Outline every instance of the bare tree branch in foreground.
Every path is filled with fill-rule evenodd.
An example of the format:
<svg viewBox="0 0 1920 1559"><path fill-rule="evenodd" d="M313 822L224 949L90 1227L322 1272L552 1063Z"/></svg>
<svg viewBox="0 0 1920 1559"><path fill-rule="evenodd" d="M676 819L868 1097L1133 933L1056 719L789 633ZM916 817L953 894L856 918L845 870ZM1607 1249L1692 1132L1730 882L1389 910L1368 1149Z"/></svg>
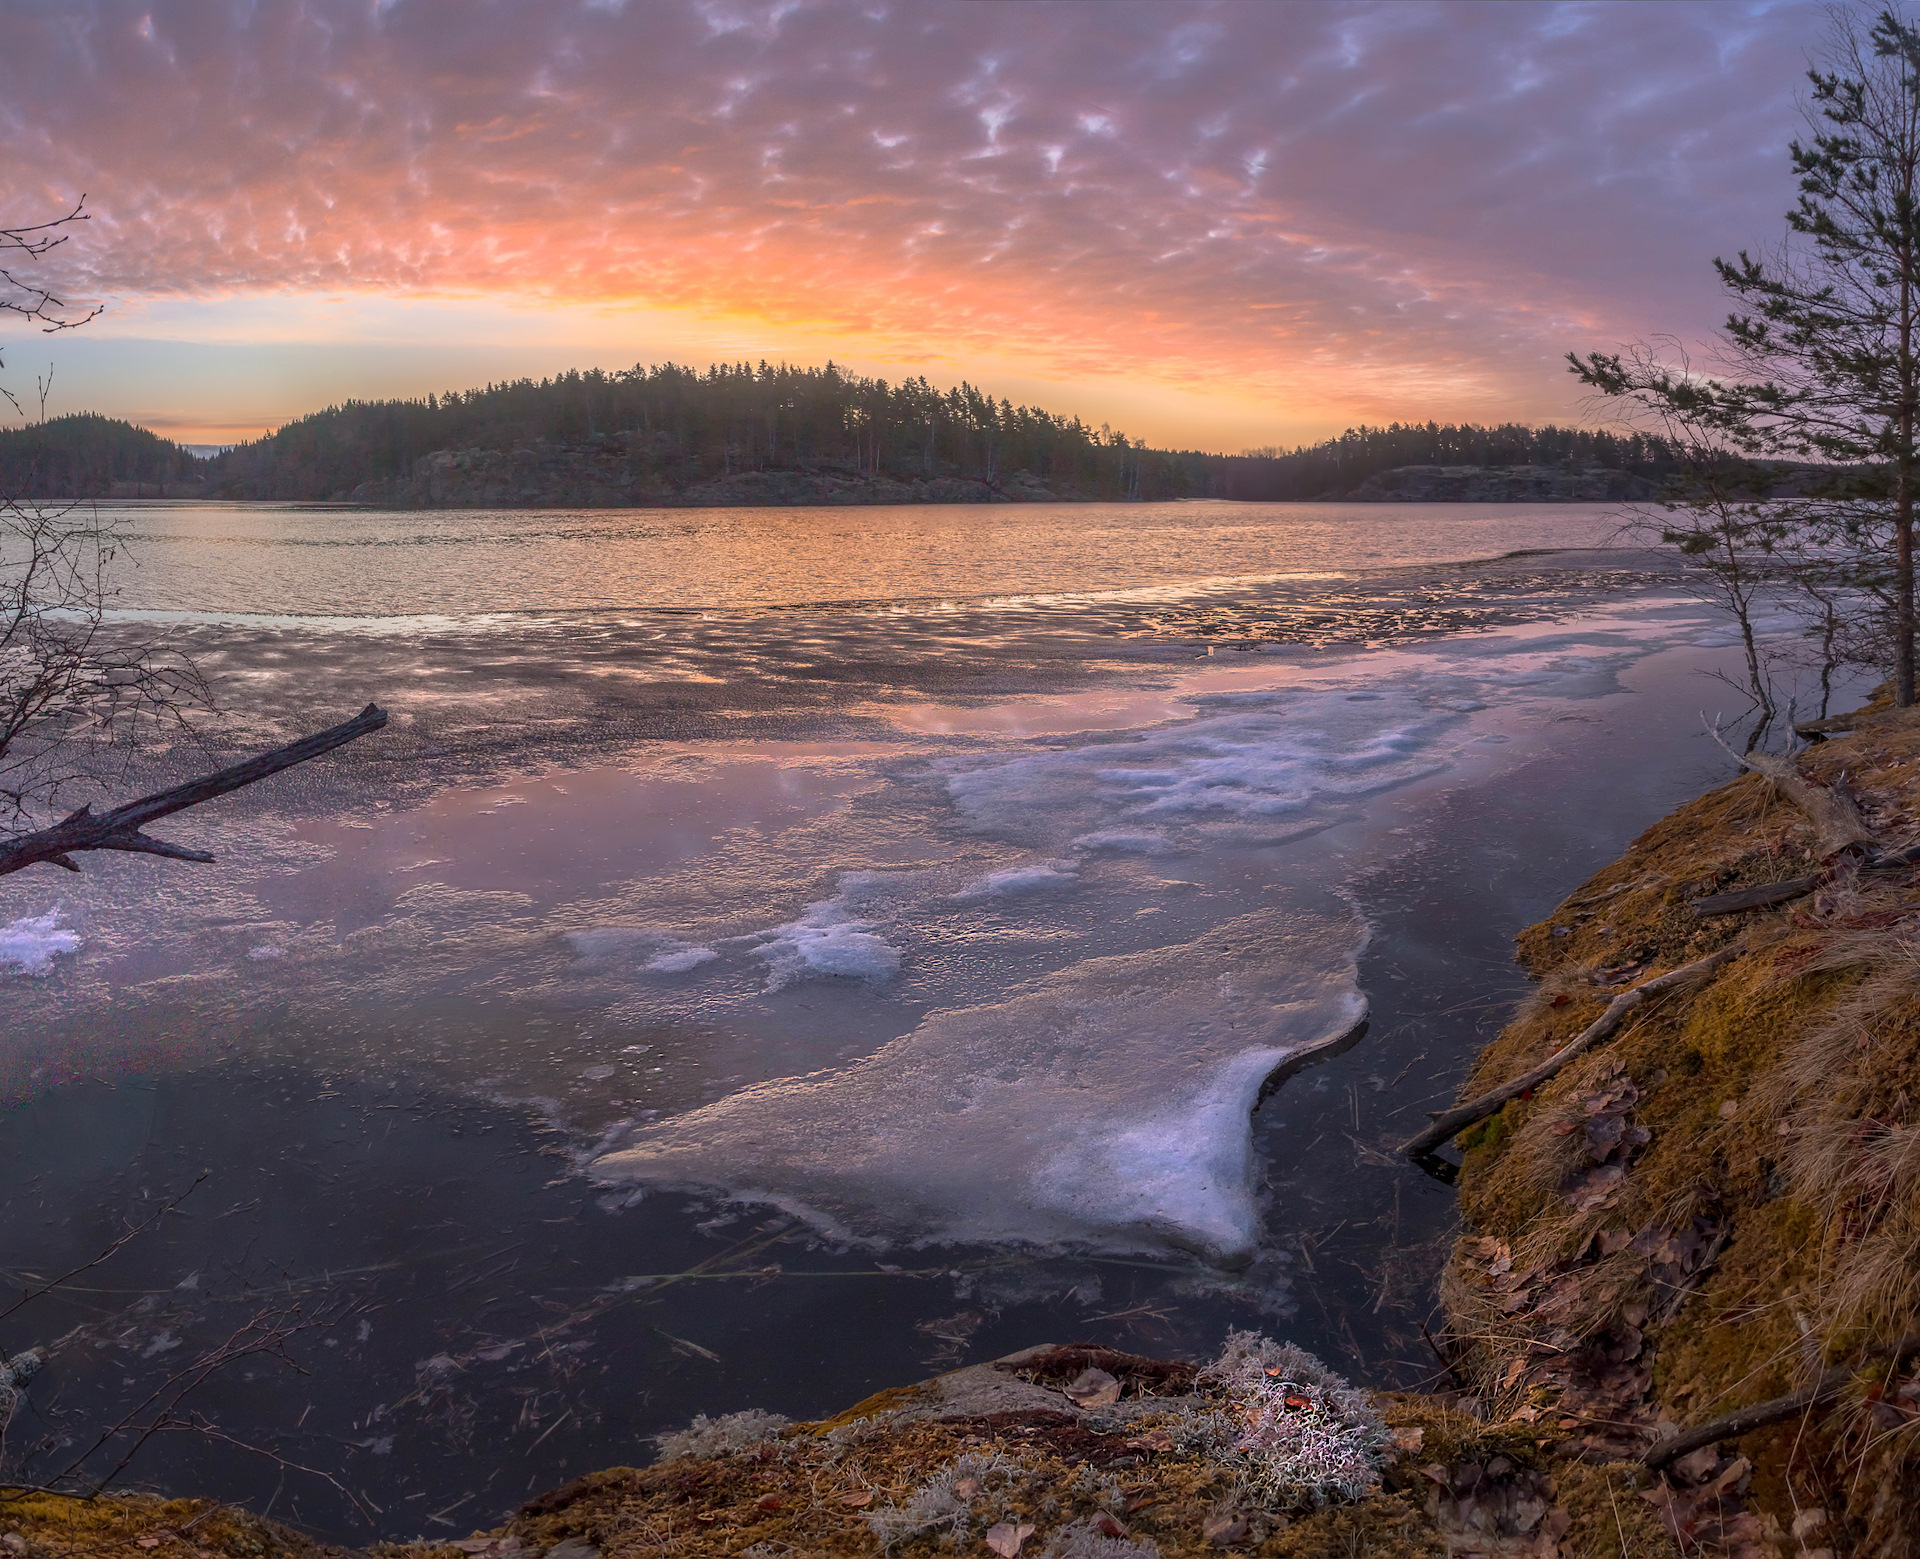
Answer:
<svg viewBox="0 0 1920 1559"><path fill-rule="evenodd" d="M321 755L387 725L388 714L371 703L352 719L225 769L96 815L85 805L55 826L0 841L0 876L44 861L78 873L80 867L71 857L81 851L110 850L152 854L178 860L211 863L213 854L175 845L140 832L145 823L193 807Z"/></svg>
<svg viewBox="0 0 1920 1559"><path fill-rule="evenodd" d="M16 276L12 267L24 260L38 261L50 250L66 242L69 235L61 230L72 224L90 221L83 194L67 214L42 223L0 228L0 310L38 324L47 334L80 327L102 313L103 304L83 311L71 306L40 283Z"/></svg>
<svg viewBox="0 0 1920 1559"><path fill-rule="evenodd" d="M1723 948L1634 987L1613 999L1603 1014L1565 1046L1531 1070L1470 1101L1435 1117L1431 1125L1401 1146L1404 1154L1417 1159L1432 1152L1453 1136L1502 1109L1505 1104L1552 1078L1572 1059L1612 1036L1626 1017L1640 1006L1677 988L1695 983L1746 950L1744 941L1738 938Z"/></svg>

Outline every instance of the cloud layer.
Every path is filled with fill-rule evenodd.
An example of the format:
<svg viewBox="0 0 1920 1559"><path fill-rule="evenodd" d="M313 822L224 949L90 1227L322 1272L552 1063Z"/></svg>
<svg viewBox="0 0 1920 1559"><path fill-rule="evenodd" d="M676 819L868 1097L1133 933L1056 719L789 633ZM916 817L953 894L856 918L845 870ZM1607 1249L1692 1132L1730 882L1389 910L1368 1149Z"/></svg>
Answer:
<svg viewBox="0 0 1920 1559"><path fill-rule="evenodd" d="M570 305L630 305L844 344L844 355L968 372L988 360L1046 381L1123 379L1261 401L1301 430L1390 415L1567 415L1559 353L1662 329L1694 334L1716 318L1709 257L1776 236L1790 193L1784 150L1819 9L1800 5L959 3L897 0L562 4L547 0L171 0L152 5L10 0L0 105L11 155L3 208L30 213L84 188L100 219L63 253L74 289L124 299L336 292L497 296Z"/></svg>

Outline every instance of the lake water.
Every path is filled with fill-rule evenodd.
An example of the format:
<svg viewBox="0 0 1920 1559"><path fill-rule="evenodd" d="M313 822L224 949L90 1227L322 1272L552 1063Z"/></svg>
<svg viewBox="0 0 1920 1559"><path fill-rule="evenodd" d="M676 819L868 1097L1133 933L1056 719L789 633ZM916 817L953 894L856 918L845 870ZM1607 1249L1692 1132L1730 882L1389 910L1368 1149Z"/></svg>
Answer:
<svg viewBox="0 0 1920 1559"><path fill-rule="evenodd" d="M394 715L386 733L155 831L217 852L219 866L97 858L78 879L36 869L0 884L5 1266L59 1272L206 1174L184 1204L91 1277L15 1318L0 1347L67 1335L33 1394L39 1462L261 1307L301 1306L297 1375L249 1357L205 1391L222 1425L355 1491L181 1436L143 1452L144 1477L257 1502L355 1541L488 1524L531 1488L648 1454L644 1437L702 1410L831 1411L878 1387L1048 1338L1199 1351L1231 1323L1280 1330L1373 1381L1417 1379L1451 1196L1390 1152L1453 1087L1520 987L1509 938L1726 763L1697 733L1728 638L1659 556L1607 547L1615 523L1597 507L1176 505L770 511L386 513L273 506L129 505L117 631L173 633L217 683L216 749L277 741L377 701ZM185 750L156 760L154 779L214 761Z"/></svg>

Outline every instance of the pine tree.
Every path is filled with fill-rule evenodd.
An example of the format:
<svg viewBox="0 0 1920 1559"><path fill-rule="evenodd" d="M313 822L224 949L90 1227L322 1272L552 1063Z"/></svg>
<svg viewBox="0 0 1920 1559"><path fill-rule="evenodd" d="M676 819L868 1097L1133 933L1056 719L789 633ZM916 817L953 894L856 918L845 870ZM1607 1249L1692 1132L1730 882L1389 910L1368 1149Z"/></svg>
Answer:
<svg viewBox="0 0 1920 1559"><path fill-rule="evenodd" d="M1725 377L1703 377L1662 367L1647 354L1570 356L1574 373L1604 396L1628 397L1667 419L1678 413L1750 458L1814 459L1834 468L1816 496L1795 506L1791 519L1812 547L1850 552L1855 583L1881 595L1889 610L1896 701L1904 708L1915 701L1914 532L1920 420L1920 32L1896 10L1885 9L1866 26L1856 14L1838 14L1820 65L1812 69L1807 138L1790 146L1800 199L1787 216L1791 237L1776 250L1714 262L1734 306L1719 337Z"/></svg>

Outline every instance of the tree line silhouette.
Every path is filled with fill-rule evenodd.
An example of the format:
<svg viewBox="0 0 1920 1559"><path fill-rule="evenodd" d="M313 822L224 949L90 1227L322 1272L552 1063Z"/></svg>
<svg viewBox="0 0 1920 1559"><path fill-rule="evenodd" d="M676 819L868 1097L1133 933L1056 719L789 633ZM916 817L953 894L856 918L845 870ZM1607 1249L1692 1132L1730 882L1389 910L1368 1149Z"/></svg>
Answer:
<svg viewBox="0 0 1920 1559"><path fill-rule="evenodd" d="M365 483L406 477L420 458L445 450L545 447L620 455L634 471L682 487L753 471L822 470L899 483L958 477L996 489L1020 474L1058 494L1109 499L1215 498L1274 501L1345 498L1381 472L1412 465L1602 467L1658 480L1674 466L1671 452L1657 436L1564 428L1413 423L1357 428L1316 444L1227 454L1153 448L1111 428L996 398L965 382L942 392L921 375L895 383L848 373L832 363L820 368L745 363L698 370L673 364L572 371L544 380L521 379L412 400L346 401L205 460L142 430L98 416L64 417L0 434L0 481L6 489L59 497L111 492L113 483L202 480L209 495L256 500L341 500Z"/></svg>

